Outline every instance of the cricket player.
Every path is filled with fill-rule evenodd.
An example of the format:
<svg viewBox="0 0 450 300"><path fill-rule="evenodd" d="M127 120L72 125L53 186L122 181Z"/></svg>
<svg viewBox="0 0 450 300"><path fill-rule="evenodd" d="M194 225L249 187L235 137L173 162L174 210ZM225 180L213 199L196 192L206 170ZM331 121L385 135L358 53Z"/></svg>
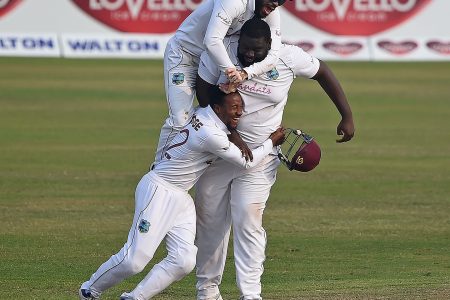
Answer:
<svg viewBox="0 0 450 300"><path fill-rule="evenodd" d="M202 52L206 50L215 64L234 82L238 82L247 77L251 78L271 70L278 57L278 51L281 45L280 20L280 15L277 7L283 4L286 0L206 0L185 19L166 46L164 57L164 74L166 97L169 110L169 115L162 127L155 157L155 164L162 158L165 150L173 137L190 119L193 113L195 93L195 86L199 60ZM224 36L238 33L243 23L254 16L264 19L270 27L273 42L272 47L265 59L257 63L249 65L243 69L237 70L228 56L223 43Z"/></svg>
<svg viewBox="0 0 450 300"><path fill-rule="evenodd" d="M236 128L243 111L242 97L237 93L216 95L208 107L198 109L188 125L183 128L173 140L164 157L151 171L142 177L135 191L135 212L132 226L129 232L128 239L122 249L99 267L89 280L83 283L79 291L80 300L99 299L102 292L129 277L142 271L152 258L158 246L165 238L168 256L153 267L149 273L132 292L122 294L121 299L149 299L163 290L173 282L179 280L192 271L195 265L197 248L194 244L196 229L196 215L193 201L188 191L212 162L219 157L241 168L249 168L261 161L272 151L274 146L279 145L284 141L284 128L278 128L253 152L254 162L247 161L242 157L241 151L227 139L228 128Z"/></svg>
<svg viewBox="0 0 450 300"><path fill-rule="evenodd" d="M266 234L262 226L262 219L271 188L276 179L277 169L280 163L275 150L255 167L250 169L240 169L222 159L216 160L197 182L195 201L197 216L197 300L221 299L219 288L224 268L231 224L233 228L234 248L234 255L236 270L236 280L240 293L240 300L261 299L261 278L265 258ZM311 56L298 47L290 45L282 45L276 65L269 71L239 84L237 88L244 101L244 111L238 126L237 131L249 148L254 149L265 140L266 136L281 124L284 108L287 102L289 88L297 76L316 79L334 103L343 118L337 126L337 135L344 135L337 142L345 142L353 138L354 130L352 112L340 84L326 64ZM250 19L241 28L240 37L231 37L226 44L228 53L235 65L243 68L264 59L269 51L271 43L271 34L268 24L258 19ZM208 54L204 53L201 58L197 88L197 95L200 105L207 105L209 89L215 85L227 82L227 77Z"/></svg>

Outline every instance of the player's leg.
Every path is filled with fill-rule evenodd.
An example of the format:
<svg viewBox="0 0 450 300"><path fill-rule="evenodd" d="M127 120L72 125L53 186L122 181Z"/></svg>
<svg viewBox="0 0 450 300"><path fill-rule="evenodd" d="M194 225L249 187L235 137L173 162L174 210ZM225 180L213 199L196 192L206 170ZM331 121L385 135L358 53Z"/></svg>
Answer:
<svg viewBox="0 0 450 300"><path fill-rule="evenodd" d="M165 240L168 253L166 257L159 263L155 265L149 273L138 285L131 293L125 293L135 299L149 299L156 295L166 288L172 283L181 279L191 272L194 268L195 264L197 249L194 244L196 226L195 221L195 209L193 199L186 193L173 194L178 204L178 212L175 223L172 228L168 233Z"/></svg>
<svg viewBox="0 0 450 300"><path fill-rule="evenodd" d="M197 229L196 244L198 248L196 273L197 277L197 299L202 300L219 299L220 295L219 289L225 264L228 242L230 233L231 219L229 201L229 186L235 171L235 167L222 160L217 160L213 165L206 170L196 185L195 203L197 214Z"/></svg>
<svg viewBox="0 0 450 300"><path fill-rule="evenodd" d="M93 296L98 297L105 290L119 283L123 280L142 271L152 258L157 248L170 229L173 223L173 212L176 208L176 203L167 199L170 194L151 180L149 173L141 179L136 189L135 198L135 212L132 226L129 233L127 241L121 250L100 266L96 272L91 276L90 280L82 284L81 289L89 291Z"/></svg>
<svg viewBox="0 0 450 300"><path fill-rule="evenodd" d="M265 259L266 235L265 231L262 225L262 219L267 200L270 194L270 190L276 179L276 173L279 162L277 158L270 157L254 170L244 172L244 174L234 179L231 188L231 207L233 227L234 250L234 254L236 269L236 280L243 300L256 299L261 299L261 278L263 271L263 263Z"/></svg>
<svg viewBox="0 0 450 300"><path fill-rule="evenodd" d="M182 46L173 38L167 44L164 56L164 75L166 98L169 111L169 115L165 121L161 129L160 136L155 157L155 163L162 159L165 150L173 138L190 120L194 110L195 84L198 68L199 58L183 50Z"/></svg>

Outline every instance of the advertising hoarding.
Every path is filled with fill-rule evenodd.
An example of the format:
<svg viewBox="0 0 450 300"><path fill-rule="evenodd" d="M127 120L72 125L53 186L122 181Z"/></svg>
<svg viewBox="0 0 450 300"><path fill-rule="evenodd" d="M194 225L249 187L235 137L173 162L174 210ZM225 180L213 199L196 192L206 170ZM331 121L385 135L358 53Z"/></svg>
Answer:
<svg viewBox="0 0 450 300"><path fill-rule="evenodd" d="M203 1L200 0L0 0L0 55L34 56L41 52L43 56L57 55L68 57L113 57L136 58L161 58L167 41L184 19ZM289 0L280 8L283 40L288 43L300 44L316 56L323 59L336 60L450 60L448 50L450 42L450 21L446 16L450 8L450 1L444 0ZM57 38L58 43L38 44L34 45L27 35L39 40L50 35Z"/></svg>

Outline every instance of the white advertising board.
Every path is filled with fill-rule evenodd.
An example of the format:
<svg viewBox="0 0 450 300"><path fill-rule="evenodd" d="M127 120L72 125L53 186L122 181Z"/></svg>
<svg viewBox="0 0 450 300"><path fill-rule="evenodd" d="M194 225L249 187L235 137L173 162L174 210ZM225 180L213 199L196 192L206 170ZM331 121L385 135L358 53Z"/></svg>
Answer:
<svg viewBox="0 0 450 300"><path fill-rule="evenodd" d="M166 42L182 22L203 0L0 0L0 33L2 40L0 55L37 55L50 56L85 57L161 58ZM450 19L447 15L450 10L450 0L289 0L280 8L282 36L285 41L292 43L312 44L311 53L320 58L332 60L450 60L448 53L450 38ZM47 47L43 39L49 36L57 39L59 43L49 42Z"/></svg>
<svg viewBox="0 0 450 300"><path fill-rule="evenodd" d="M60 56L60 49L57 34L51 33L6 33L0 32L0 56L27 56L58 57Z"/></svg>
<svg viewBox="0 0 450 300"><path fill-rule="evenodd" d="M377 37L371 39L370 43L372 51L373 60L387 61L402 60L402 61L417 60L450 60L450 39L445 39L438 37L415 38L407 37Z"/></svg>
<svg viewBox="0 0 450 300"><path fill-rule="evenodd" d="M347 36L343 37L319 37L321 38L314 37L298 39L294 37L283 37L283 42L289 44L300 46L304 50L316 57L323 60L336 60L359 61L363 61L370 60L371 57L369 47L368 39L360 37L352 37Z"/></svg>
<svg viewBox="0 0 450 300"><path fill-rule="evenodd" d="M71 58L131 58L159 58L163 57L165 46L169 37L157 35L115 34L109 34L105 35L97 34L62 34L61 37L62 52L63 56Z"/></svg>

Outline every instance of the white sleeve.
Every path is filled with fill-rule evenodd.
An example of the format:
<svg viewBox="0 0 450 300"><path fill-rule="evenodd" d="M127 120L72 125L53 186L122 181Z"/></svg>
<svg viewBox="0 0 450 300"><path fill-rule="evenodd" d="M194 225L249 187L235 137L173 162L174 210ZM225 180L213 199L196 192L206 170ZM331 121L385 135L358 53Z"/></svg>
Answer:
<svg viewBox="0 0 450 300"><path fill-rule="evenodd" d="M291 60L291 67L293 71L295 76L299 76L307 78L312 78L318 71L320 66L320 62L317 58L306 52L298 46L289 45L285 45L285 47L289 47L290 50L289 53L291 57L290 62Z"/></svg>
<svg viewBox="0 0 450 300"><path fill-rule="evenodd" d="M223 40L232 23L232 21L244 12L246 8L244 5L243 1L237 0L215 0L214 6L204 39L204 43L207 51L214 63L218 66L220 71L225 71L225 69L235 67L228 55L224 45Z"/></svg>
<svg viewBox="0 0 450 300"><path fill-rule="evenodd" d="M210 84L215 85L216 85L220 77L220 70L217 66L213 61L207 51L203 51L201 55L200 60L198 71L198 75L204 80Z"/></svg>
<svg viewBox="0 0 450 300"><path fill-rule="evenodd" d="M269 14L265 19L269 26L271 31L271 40L272 38L271 48L266 58L260 62L254 64L244 69L248 75L248 79L255 77L271 70L276 64L279 57L279 53L281 46L281 36L280 15L279 8L277 8Z"/></svg>
<svg viewBox="0 0 450 300"><path fill-rule="evenodd" d="M208 151L216 155L233 164L241 167L247 169L255 166L259 164L268 154L272 153L273 149L273 144L270 138L265 141L262 145L252 151L253 157L253 161L246 161L238 147L229 141L226 135L211 134L205 141L205 146Z"/></svg>

